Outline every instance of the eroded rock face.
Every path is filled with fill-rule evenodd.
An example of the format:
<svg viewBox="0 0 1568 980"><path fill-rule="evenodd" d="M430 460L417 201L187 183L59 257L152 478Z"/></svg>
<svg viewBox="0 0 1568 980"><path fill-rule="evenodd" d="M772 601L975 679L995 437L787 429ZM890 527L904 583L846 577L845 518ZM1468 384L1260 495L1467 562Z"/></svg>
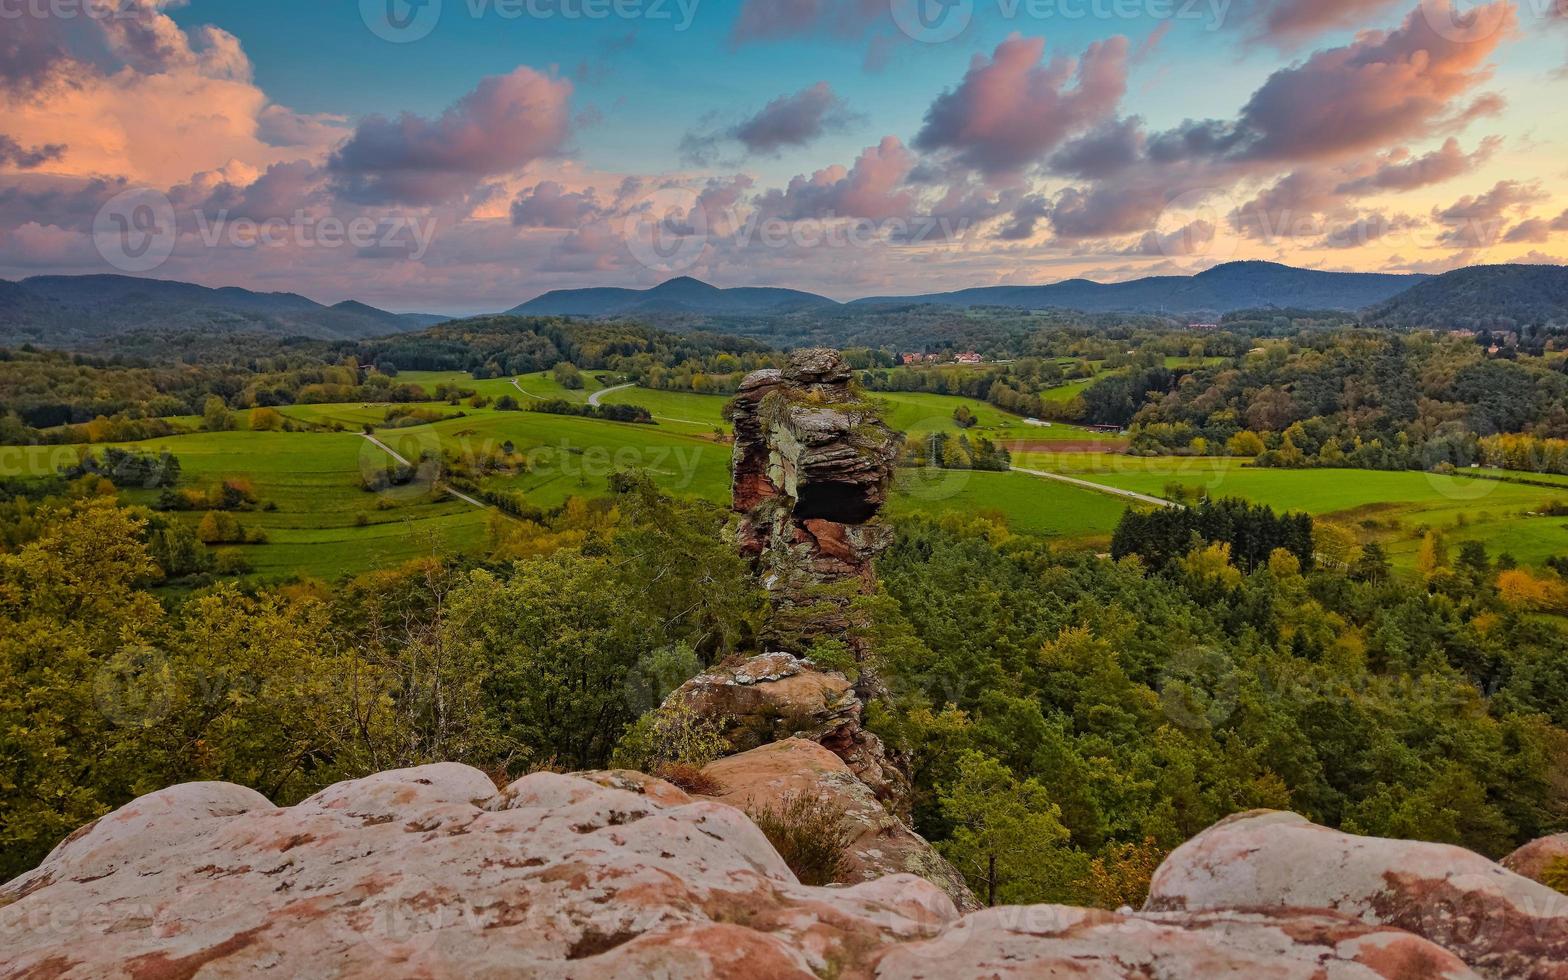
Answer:
<svg viewBox="0 0 1568 980"><path fill-rule="evenodd" d="M909 780L889 758L881 741L862 727L862 702L851 683L841 674L821 670L788 653L769 653L748 660L724 663L695 677L671 694L666 704L682 703L701 717L723 723L721 731L733 752L745 752L772 742L795 738L817 742L837 756L883 803L899 816L908 816Z"/></svg>
<svg viewBox="0 0 1568 980"><path fill-rule="evenodd" d="M1403 978L1426 980L1459 980L1477 977L1459 958L1427 941L1398 929L1374 927L1328 913L1297 912L1280 914L1248 912L1127 915L1057 906L996 908L968 916L933 939L890 947L877 959L875 976L883 980L947 980L951 978L1081 978L1085 980L1123 980L1127 978L1245 978L1249 980L1325 980L1329 978Z"/></svg>
<svg viewBox="0 0 1568 980"><path fill-rule="evenodd" d="M1505 868L1536 881L1543 881L1547 871L1557 864L1568 870L1568 834L1560 834L1539 839L1518 849L1501 862Z"/></svg>
<svg viewBox="0 0 1568 980"><path fill-rule="evenodd" d="M1047 906L989 910L960 918L949 896L921 877L899 873L846 887L801 886L759 830L737 808L689 797L674 787L634 772L528 776L498 794L483 773L451 764L385 774L332 787L293 808L276 808L251 791L216 783L177 787L143 798L72 835L35 871L0 889L0 976L65 978L218 976L495 978L702 977L768 980L1024 977L1466 978L1474 976L1458 958L1418 936L1324 912L1252 910L1125 915ZM774 791L758 769L748 790L737 758L724 769L739 795ZM834 757L804 742L788 751L809 753L830 776Z"/></svg>
<svg viewBox="0 0 1568 980"><path fill-rule="evenodd" d="M959 873L902 820L892 815L842 759L819 744L801 738L772 743L713 763L702 772L722 788L711 797L732 805L753 816L766 811L781 811L791 796L824 799L844 812L846 821L857 833L846 858L849 868L844 883L864 882L900 873L917 874L938 886L964 913L981 908Z"/></svg>
<svg viewBox="0 0 1568 980"><path fill-rule="evenodd" d="M1203 912L1230 909L1327 909L1370 924L1393 926L1426 938L1456 954L1483 977L1568 979L1568 898L1461 847L1359 837L1318 826L1293 813L1261 812L1230 818L1174 851L1154 876L1146 911Z"/></svg>
<svg viewBox="0 0 1568 980"><path fill-rule="evenodd" d="M758 371L743 380L728 415L735 431L733 467L733 505L742 518L740 542L743 551L757 560L765 583L783 603L806 602L809 587L856 578L871 585L871 561L891 542L890 530L875 520L891 488L893 469L902 440L853 395L850 371L836 351L820 349L796 352L785 370Z"/></svg>
<svg viewBox="0 0 1568 980"><path fill-rule="evenodd" d="M948 896L921 878L905 875L835 890L801 887L758 829L738 809L691 799L672 786L632 774L532 775L498 793L483 774L460 765L439 765L340 784L293 808L277 809L255 794L232 786L180 786L136 801L64 842L39 869L0 890L0 975L70 977L237 975L266 969L279 977L745 977L814 977L891 942L931 936L958 916Z"/></svg>

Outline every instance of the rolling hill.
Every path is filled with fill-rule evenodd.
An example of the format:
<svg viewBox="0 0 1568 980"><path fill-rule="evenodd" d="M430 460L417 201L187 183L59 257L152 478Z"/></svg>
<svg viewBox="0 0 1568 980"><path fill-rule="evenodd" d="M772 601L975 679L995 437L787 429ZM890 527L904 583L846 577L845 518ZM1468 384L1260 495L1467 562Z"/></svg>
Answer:
<svg viewBox="0 0 1568 980"><path fill-rule="evenodd" d="M142 331L189 331L301 336L325 340L356 339L417 330L448 319L444 316L390 313L352 300L329 307L294 293L261 293L234 287L210 288L189 283L111 275L33 277L19 282L0 282L0 344L60 347L94 343Z"/></svg>
<svg viewBox="0 0 1568 980"><path fill-rule="evenodd" d="M1007 286L974 288L956 292L903 297L875 297L856 301L852 306L883 306L933 304L957 307L994 306L1030 309L1071 309L1085 312L1196 313L1227 313L1237 310L1269 307L1356 310L1387 300L1424 281L1425 276L1370 273L1342 273L1300 269L1268 262L1233 262L1215 267L1193 276L1162 276L1117 283L1100 283L1080 278L1042 286Z"/></svg>
<svg viewBox="0 0 1568 980"><path fill-rule="evenodd" d="M1568 267L1544 265L1499 265L1464 268L1433 278L1368 310L1364 318L1369 324L1394 327L1479 328L1511 328L1533 324L1568 324Z"/></svg>
<svg viewBox="0 0 1568 980"><path fill-rule="evenodd" d="M680 277L648 290L597 288L552 291L508 311L512 315L624 316L645 313L665 313L711 315L775 315L822 309L836 309L841 305L828 298L806 292L780 288L745 288L721 289L689 277Z"/></svg>

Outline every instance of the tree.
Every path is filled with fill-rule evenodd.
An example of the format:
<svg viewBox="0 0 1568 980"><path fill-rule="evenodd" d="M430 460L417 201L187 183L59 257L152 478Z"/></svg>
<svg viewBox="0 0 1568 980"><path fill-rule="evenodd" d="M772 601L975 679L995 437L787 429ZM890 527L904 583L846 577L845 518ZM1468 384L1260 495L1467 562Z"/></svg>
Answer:
<svg viewBox="0 0 1568 980"><path fill-rule="evenodd" d="M1361 555L1351 563L1350 575L1355 579L1374 584L1386 582L1391 575L1392 567L1382 546L1376 542L1369 542L1362 550Z"/></svg>
<svg viewBox="0 0 1568 980"><path fill-rule="evenodd" d="M224 400L216 395L207 397L203 412L204 428L210 432L230 431L234 426L233 419Z"/></svg>
<svg viewBox="0 0 1568 980"><path fill-rule="evenodd" d="M658 629L634 595L620 588L609 560L561 551L555 555L518 562L507 580L478 570L453 594L448 639L472 662L488 664L483 691L499 735L525 749L534 764L554 763L576 769L598 769L607 764L624 727L640 712L628 696L628 684L646 648L647 637Z"/></svg>
<svg viewBox="0 0 1568 980"><path fill-rule="evenodd" d="M967 429L972 428L979 422L975 414L968 405L961 405L954 410L953 417L956 425L961 429Z"/></svg>
<svg viewBox="0 0 1568 980"><path fill-rule="evenodd" d="M1257 433L1249 431L1243 431L1235 434L1226 443L1227 452L1230 456L1239 457L1255 458L1265 452L1266 446L1262 438Z"/></svg>
<svg viewBox="0 0 1568 980"><path fill-rule="evenodd" d="M284 417L274 409L264 407L253 410L250 417L250 427L252 431L280 431L284 425Z"/></svg>
<svg viewBox="0 0 1568 980"><path fill-rule="evenodd" d="M564 388L568 390L580 390L584 388L584 381L580 370L574 365L569 362L563 362L556 365L553 369L554 380Z"/></svg>
<svg viewBox="0 0 1568 980"><path fill-rule="evenodd" d="M1449 563L1448 548L1441 534L1436 531L1428 531L1422 541L1416 557L1416 571L1429 580L1448 568Z"/></svg>
<svg viewBox="0 0 1568 980"><path fill-rule="evenodd" d="M1080 868L1069 870L1074 854L1066 846L1070 834L1060 822L1060 811L1050 800L1043 786L1033 779L1019 780L1009 769L993 758L970 750L959 759L956 778L939 792L941 813L953 826L952 836L939 846L945 856L955 864L986 904L1032 904L1067 899L1072 895L1071 885L1088 866L1079 854Z"/></svg>

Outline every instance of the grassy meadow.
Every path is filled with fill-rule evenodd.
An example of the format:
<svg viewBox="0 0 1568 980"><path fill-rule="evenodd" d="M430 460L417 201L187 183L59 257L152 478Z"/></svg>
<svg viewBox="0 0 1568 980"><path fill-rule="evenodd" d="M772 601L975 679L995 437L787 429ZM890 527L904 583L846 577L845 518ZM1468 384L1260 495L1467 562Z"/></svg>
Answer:
<svg viewBox="0 0 1568 980"><path fill-rule="evenodd" d="M359 434L365 427L407 459L432 450L472 457L506 447L528 463L523 473L486 477L485 490L521 492L535 506L553 509L572 496L603 496L615 471L643 468L665 492L722 503L728 500L731 447L723 434L725 396L640 389L617 391L605 401L647 407L659 424L650 426L440 403L424 405L448 416L441 421L407 428L386 427L384 404L294 405L280 411L320 431L260 432L241 430L178 436L137 444L139 451L170 451L181 459L183 487L236 478L250 483L264 508L240 515L242 524L265 532L268 542L239 548L256 576L270 580L303 573L332 579L438 550L473 552L485 548L490 512L421 485L373 494L361 488L361 475L385 466L386 454ZM960 433L952 413L967 405L979 422L970 432L1010 446L1018 467L1068 475L1106 486L1155 496L1236 496L1285 510L1303 510L1385 545L1397 565L1410 566L1425 531L1440 528L1452 543L1476 539L1529 565L1568 552L1568 518L1538 516L1553 501L1568 501L1568 478L1481 471L1460 477L1411 472L1256 469L1239 460L1214 458L1139 458L1120 454L1126 442L1067 425L1037 426L974 399L918 393L878 393L893 426L914 436L935 432ZM1121 498L1024 474L928 470L900 472L888 515L996 512L1018 533L1045 536L1075 547L1103 547L1128 502ZM565 390L549 372L478 382L461 373L405 372L397 380L427 388L450 383L494 399L563 399L580 405L606 384L585 373L583 390ZM77 449L0 450L0 475L49 471ZM151 505L157 492L132 488L127 499ZM41 470L40 452L53 461Z"/></svg>
<svg viewBox="0 0 1568 980"><path fill-rule="evenodd" d="M1508 553L1524 564L1538 565L1551 557L1568 553L1568 518L1540 515L1552 502L1568 502L1568 478L1487 470L1452 476L1410 471L1399 472L1333 469L1287 470L1254 468L1239 459L1169 457L1143 458L1109 454L1028 453L1014 458L1018 466L1066 474L1116 488L1165 497L1178 485L1192 495L1201 490L1212 497L1239 497L1282 510L1300 510L1347 528L1364 541L1379 541L1398 566L1411 567L1422 536L1429 528L1441 531L1452 544L1473 540L1485 544L1492 555ZM1561 484L1562 491L1536 483Z"/></svg>

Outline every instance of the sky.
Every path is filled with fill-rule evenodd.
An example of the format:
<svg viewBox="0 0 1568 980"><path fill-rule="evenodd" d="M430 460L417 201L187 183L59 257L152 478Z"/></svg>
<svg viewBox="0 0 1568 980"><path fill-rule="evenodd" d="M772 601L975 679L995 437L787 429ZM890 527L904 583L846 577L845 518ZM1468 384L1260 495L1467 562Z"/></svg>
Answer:
<svg viewBox="0 0 1568 980"><path fill-rule="evenodd" d="M684 274L721 286L784 286L844 299L998 285L1195 273L1227 260L1260 259L1319 269L1432 273L1496 262L1568 262L1568 0L268 0L0 0L0 278L116 272L454 315L505 310L551 289L651 285Z"/></svg>

